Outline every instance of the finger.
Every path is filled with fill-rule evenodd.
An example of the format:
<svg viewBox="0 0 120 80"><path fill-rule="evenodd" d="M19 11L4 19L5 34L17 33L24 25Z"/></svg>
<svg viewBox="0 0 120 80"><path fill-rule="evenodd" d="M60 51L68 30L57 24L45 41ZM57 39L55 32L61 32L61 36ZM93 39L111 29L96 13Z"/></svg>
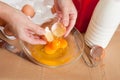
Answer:
<svg viewBox="0 0 120 80"><path fill-rule="evenodd" d="M23 35L19 37L20 39L30 44L44 44L42 45L46 44L46 41L43 40L36 36L33 36L32 34L30 35Z"/></svg>
<svg viewBox="0 0 120 80"><path fill-rule="evenodd" d="M62 18L62 13L61 12L57 12L58 21L59 20Z"/></svg>
<svg viewBox="0 0 120 80"><path fill-rule="evenodd" d="M41 39L33 39L29 38L31 39L23 40L30 44L35 44L33 45L38 44L44 45L45 43L46 45L46 41L45 41Z"/></svg>
<svg viewBox="0 0 120 80"><path fill-rule="evenodd" d="M67 9L68 8L63 8L65 9L61 9L63 10L62 13L62 23L65 25L63 26L68 26L69 22L69 13Z"/></svg>
<svg viewBox="0 0 120 80"><path fill-rule="evenodd" d="M69 32L70 33L74 26L76 21L77 15L78 14L71 14L70 16L69 27L68 25L67 30L64 36L64 37L68 36Z"/></svg>
<svg viewBox="0 0 120 80"><path fill-rule="evenodd" d="M31 25L31 30L36 34L41 35L45 35L45 30L39 26L37 25Z"/></svg>

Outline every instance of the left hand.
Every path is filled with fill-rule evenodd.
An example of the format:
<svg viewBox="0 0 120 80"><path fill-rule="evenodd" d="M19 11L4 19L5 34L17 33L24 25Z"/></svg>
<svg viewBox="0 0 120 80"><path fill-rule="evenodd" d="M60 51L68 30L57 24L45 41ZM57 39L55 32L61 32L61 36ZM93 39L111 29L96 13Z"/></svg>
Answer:
<svg viewBox="0 0 120 80"><path fill-rule="evenodd" d="M72 1L73 0L54 0L55 5L55 9L57 13L59 18L60 18L60 20L64 25L65 26L67 27L67 30L65 34L65 37L68 36L68 35L73 28L75 24L77 16L77 11Z"/></svg>

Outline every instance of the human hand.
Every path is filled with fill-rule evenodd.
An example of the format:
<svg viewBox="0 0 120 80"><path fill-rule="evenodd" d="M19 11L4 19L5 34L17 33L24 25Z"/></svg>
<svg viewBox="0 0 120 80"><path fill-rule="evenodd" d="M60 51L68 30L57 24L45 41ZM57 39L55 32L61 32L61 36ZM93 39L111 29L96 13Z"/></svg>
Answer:
<svg viewBox="0 0 120 80"><path fill-rule="evenodd" d="M68 36L68 35L74 26L76 21L77 15L77 11L72 1L73 0L54 0L55 5L55 9L57 13L59 18L60 18L60 20L64 25L65 26L67 27L67 30L65 34L65 37Z"/></svg>
<svg viewBox="0 0 120 80"><path fill-rule="evenodd" d="M4 20L6 20L7 24L12 31L13 33L14 31L15 36L18 38L31 44L46 44L46 41L45 41L40 37L43 36L45 33L44 29L39 26L35 24L26 16L20 11L16 9L12 8L8 9L11 10L9 12L11 13L4 13L6 14L2 16L4 16Z"/></svg>
<svg viewBox="0 0 120 80"><path fill-rule="evenodd" d="M20 38L22 40L27 42L31 44L46 44L46 40L45 42L40 36L43 36L45 33L44 29L39 26L35 24L26 16L22 13L22 12L18 11L13 13L14 15L11 17L13 18L10 18L9 24L12 28L11 27L12 31L16 34L16 37Z"/></svg>
<svg viewBox="0 0 120 80"><path fill-rule="evenodd" d="M0 18L4 20L7 24L8 26L9 24L9 28L14 32L15 36L21 39L22 40L27 42L31 44L46 44L46 41L40 38L42 37L39 37L45 34L45 33L44 29L40 28L41 27L35 24L24 14L20 11L2 2L0 2Z"/></svg>

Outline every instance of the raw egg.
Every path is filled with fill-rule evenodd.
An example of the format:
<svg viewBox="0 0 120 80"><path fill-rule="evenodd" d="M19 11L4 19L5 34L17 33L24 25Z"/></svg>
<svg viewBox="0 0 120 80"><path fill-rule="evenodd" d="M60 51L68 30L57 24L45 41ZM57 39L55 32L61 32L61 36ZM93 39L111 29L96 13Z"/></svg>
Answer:
<svg viewBox="0 0 120 80"><path fill-rule="evenodd" d="M53 7L51 9L52 14L55 14L56 12L55 5L53 5Z"/></svg>
<svg viewBox="0 0 120 80"><path fill-rule="evenodd" d="M0 19L0 26L5 26L6 22L2 19Z"/></svg>
<svg viewBox="0 0 120 80"><path fill-rule="evenodd" d="M49 54L53 54L57 52L55 51L58 51L60 49L65 49L66 48L68 44L66 40L63 38L58 38L54 40L46 45L45 44L45 48L44 46L45 53Z"/></svg>
<svg viewBox="0 0 120 80"><path fill-rule="evenodd" d="M9 25L5 25L4 29L4 33L9 36L13 36L14 35L12 31L10 30L10 26Z"/></svg>
<svg viewBox="0 0 120 80"><path fill-rule="evenodd" d="M35 14L35 12L32 6L28 4L24 5L21 11L26 15L31 17L32 18Z"/></svg>

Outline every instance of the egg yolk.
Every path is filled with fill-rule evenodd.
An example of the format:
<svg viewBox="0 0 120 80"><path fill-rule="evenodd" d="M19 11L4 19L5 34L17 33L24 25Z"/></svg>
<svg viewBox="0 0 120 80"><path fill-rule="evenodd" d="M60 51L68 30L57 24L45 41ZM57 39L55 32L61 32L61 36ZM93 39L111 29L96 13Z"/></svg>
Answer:
<svg viewBox="0 0 120 80"><path fill-rule="evenodd" d="M59 39L56 39L46 45L44 49L47 54L51 54L55 53L58 49L62 48L63 49L67 47L67 41L66 40L62 38L57 38Z"/></svg>
<svg viewBox="0 0 120 80"><path fill-rule="evenodd" d="M45 46L44 50L45 48L45 53L49 54L53 54L57 51L54 49L53 50L51 45L48 45L46 46Z"/></svg>
<svg viewBox="0 0 120 80"><path fill-rule="evenodd" d="M67 41L63 38L57 38L55 39L51 42L45 45L31 45L29 48L31 52L32 57L39 62L43 64L45 64L49 66L56 66L61 65L65 63L70 61L72 57L71 54L70 56L68 52L67 54L67 51L69 47L67 47L68 45Z"/></svg>
<svg viewBox="0 0 120 80"><path fill-rule="evenodd" d="M59 49L60 47L61 42L60 41L59 39L56 39L51 42L53 50L54 49Z"/></svg>
<svg viewBox="0 0 120 80"><path fill-rule="evenodd" d="M64 48L63 49L67 47L68 44L66 40L62 38L60 40L61 45L60 43L60 48Z"/></svg>

